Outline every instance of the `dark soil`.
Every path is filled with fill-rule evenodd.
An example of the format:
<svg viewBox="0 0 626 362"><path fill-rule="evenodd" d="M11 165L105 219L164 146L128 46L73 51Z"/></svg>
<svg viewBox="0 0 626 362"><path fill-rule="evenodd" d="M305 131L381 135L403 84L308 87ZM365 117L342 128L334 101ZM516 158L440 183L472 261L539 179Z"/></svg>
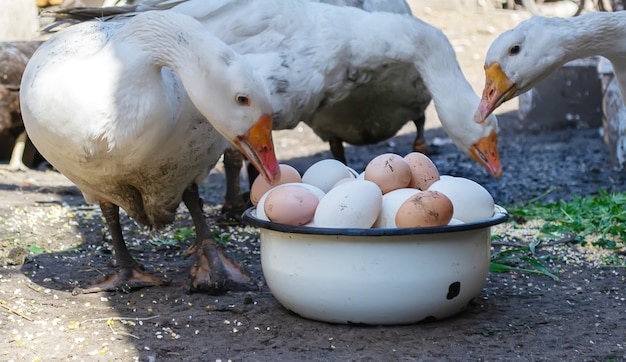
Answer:
<svg viewBox="0 0 626 362"><path fill-rule="evenodd" d="M136 291L71 296L72 288L110 271L112 257L98 209L86 206L77 190L54 172L31 171L2 177L0 189L3 199L1 210L3 255L21 246L27 255L25 265L7 266L0 271L2 309L0 352L2 359L27 360L76 359L123 360L321 360L572 360L624 359L626 295L623 270L564 262L556 256L549 266L562 278L558 283L545 276L519 273L490 274L481 295L469 304L465 312L446 320L403 326L371 326L335 325L303 319L282 308L266 287L257 292L237 293L217 297L185 293L183 285L190 262L181 256L192 240L173 243L175 231L192 225L183 207L178 222L162 232L150 232L125 219L129 243L137 259L150 271L160 273L174 280L170 286ZM432 158L443 173L473 178L488 188L501 206L532 199L552 189L542 200L549 201L596 193L600 189L625 190L625 174L607 167L606 149L596 129L568 130L538 134L502 131L502 156L506 172L501 180L494 180L450 144L430 145ZM235 230L215 223L220 207L207 207L207 216L219 233L237 233L226 246L256 279L262 280L257 233L253 228ZM360 170L372 156L391 150L401 154L408 152L414 135L408 134L376 146L347 149L352 166ZM223 176L215 172L203 187L205 199L221 199ZM284 161L301 169L330 154L326 152ZM439 128L427 131L429 141L444 136ZM34 256L29 249L33 245L46 252Z"/></svg>
<svg viewBox="0 0 626 362"><path fill-rule="evenodd" d="M561 252L539 248L539 256L552 256L545 264L561 278L559 282L542 275L513 272L504 274L490 273L480 296L473 300L464 312L445 320L401 326L336 325L304 319L282 308L266 286L259 291L218 296L185 293L183 286L191 261L182 256L193 240L183 235L192 223L182 205L176 222L162 231L148 231L124 217L125 232L134 256L150 271L172 279L170 286L133 291L71 296L74 287L111 271L111 249L98 207L86 205L77 189L62 176L52 171L30 171L18 173L0 172L0 253L5 265L0 271L0 360L121 360L284 361L307 360L333 361L464 360L576 360L593 361L626 360L626 272L619 268L603 268L578 255L573 244L564 244ZM532 134L515 129L516 113L500 114L500 149L505 175L497 181L455 148L436 125L426 132L430 154L441 173L471 178L486 187L499 205L510 206L538 197L547 202L606 191L626 191L626 174L609 166L608 152L597 129L568 129ZM224 247L258 280L262 280L257 229L217 224L225 182L219 166L201 187L207 217L218 234L229 240ZM325 146L306 127L276 134L280 160L302 171L317 160L331 157ZM383 152L409 153L414 136L410 131L374 146L346 148L350 166L360 171L371 158ZM517 242L532 242L531 237Z"/></svg>

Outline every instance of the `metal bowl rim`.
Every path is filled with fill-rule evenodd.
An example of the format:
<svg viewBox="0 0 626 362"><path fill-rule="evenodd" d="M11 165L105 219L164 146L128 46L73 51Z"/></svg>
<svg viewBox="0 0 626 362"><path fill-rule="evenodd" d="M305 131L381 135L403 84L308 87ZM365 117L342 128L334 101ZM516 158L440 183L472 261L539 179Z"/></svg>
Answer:
<svg viewBox="0 0 626 362"><path fill-rule="evenodd" d="M432 227L406 228L326 228L303 226L295 226L277 223L258 219L253 212L256 212L256 207L251 207L246 210L243 215L243 223L264 229L287 233L298 234L321 235L371 236L385 236L416 235L433 234L474 230L481 229L489 227L506 222L509 216L506 210L499 205L495 205L493 216L487 219L475 222L466 223L455 225L451 225Z"/></svg>

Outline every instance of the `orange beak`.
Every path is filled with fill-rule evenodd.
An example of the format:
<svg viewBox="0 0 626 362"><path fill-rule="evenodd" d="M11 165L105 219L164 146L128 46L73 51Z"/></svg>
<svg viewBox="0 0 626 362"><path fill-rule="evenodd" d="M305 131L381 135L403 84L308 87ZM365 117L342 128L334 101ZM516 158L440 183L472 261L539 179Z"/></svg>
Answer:
<svg viewBox="0 0 626 362"><path fill-rule="evenodd" d="M237 147L260 173L271 185L276 180L280 178L280 169L275 155L272 137L272 127L273 115L263 114L255 124L243 135L236 138L234 143Z"/></svg>
<svg viewBox="0 0 626 362"><path fill-rule="evenodd" d="M495 131L491 131L490 135L481 139L472 145L469 151L471 158L478 162L486 168L490 175L496 178L500 178L503 172L502 169L497 144L497 135Z"/></svg>
<svg viewBox="0 0 626 362"><path fill-rule="evenodd" d="M488 116L499 106L506 101L512 99L517 92L517 89L515 85L506 75L501 69L499 64L493 63L490 65L485 65L485 69L486 81L481 100L477 110L474 116L475 121L478 123L483 123Z"/></svg>

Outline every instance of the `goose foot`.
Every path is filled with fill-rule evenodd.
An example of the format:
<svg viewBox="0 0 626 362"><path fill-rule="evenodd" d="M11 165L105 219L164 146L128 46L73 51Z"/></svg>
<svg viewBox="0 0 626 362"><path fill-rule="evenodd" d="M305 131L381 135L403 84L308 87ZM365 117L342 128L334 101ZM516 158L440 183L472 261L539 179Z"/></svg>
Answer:
<svg viewBox="0 0 626 362"><path fill-rule="evenodd" d="M242 269L240 265L226 256L215 244L214 240L208 240L201 245L201 247L195 249L196 254L196 258L190 270L189 274L188 293L202 292L206 292L211 295L217 295L222 294L228 291L248 291L258 288L249 275Z"/></svg>
<svg viewBox="0 0 626 362"><path fill-rule="evenodd" d="M131 268L119 268L117 272L94 282L86 288L76 288L72 291L72 295L95 293L105 291L115 291L119 290L127 292L136 289L153 286L164 286L169 284L171 282L150 275L142 271L139 266Z"/></svg>
<svg viewBox="0 0 626 362"><path fill-rule="evenodd" d="M117 264L117 271L113 274L102 279L96 281L86 288L75 288L72 293L74 295L91 293L95 293L103 291L114 291L118 290L127 291L144 287L153 286L163 286L169 284L169 281L151 276L143 271L143 267L133 259L127 248L123 238L120 220L119 219L119 207L111 202L106 200L100 200L100 207L107 223L111 236Z"/></svg>
<svg viewBox="0 0 626 362"><path fill-rule="evenodd" d="M183 258L187 258L193 255L197 252L197 246L198 245L194 244L186 250L183 256L185 257Z"/></svg>
<svg viewBox="0 0 626 362"><path fill-rule="evenodd" d="M24 172L29 170L29 168L22 163L20 164L12 164L0 165L0 170L10 172Z"/></svg>
<svg viewBox="0 0 626 362"><path fill-rule="evenodd" d="M26 144L27 139L27 135L24 130L17 138L11 154L11 157L8 165L4 165L0 166L0 169L7 171L14 172L20 171L21 172L27 171L29 168L24 164L22 160L24 155Z"/></svg>

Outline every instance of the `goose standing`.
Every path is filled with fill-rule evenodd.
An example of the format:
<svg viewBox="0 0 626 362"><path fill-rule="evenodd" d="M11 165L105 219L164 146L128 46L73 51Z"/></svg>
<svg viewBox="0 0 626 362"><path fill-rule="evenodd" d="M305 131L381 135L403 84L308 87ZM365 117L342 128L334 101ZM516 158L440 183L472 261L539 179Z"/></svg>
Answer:
<svg viewBox="0 0 626 362"><path fill-rule="evenodd" d="M624 102L626 103L626 29L626 11L617 12L590 12L574 18L550 18L536 16L522 22L512 29L505 32L495 39L488 50L485 61L486 81L481 101L475 113L475 121L481 122L503 103L527 91L567 62L575 59L598 55L604 56L611 61Z"/></svg>
<svg viewBox="0 0 626 362"><path fill-rule="evenodd" d="M416 134L413 146L414 151L428 153L424 137L425 111L431 100L430 95L423 84L416 86L421 89L415 99L409 101L415 103L415 110L405 120L400 119L389 124L376 120L377 116L367 114L373 107L379 109L383 103L388 110L395 102L386 97L387 88L378 86L403 76L392 71L388 73L383 72L379 79L371 81L370 86L362 89L360 95L355 91L345 102L346 106L328 104L327 114L319 117L330 121L330 127L326 126L312 129L319 137L328 142L333 158L347 164L343 142L347 142L356 145L364 145L376 143L394 136L406 122L412 121L416 127ZM302 79L306 66L314 66L310 58L318 54L311 52L288 51L284 45L265 47L265 34L255 34L251 37L259 40L258 44L251 49L238 49L253 57L252 63L264 64L269 56L274 59L269 60L268 64L281 62L280 66L274 65L274 69L264 69L262 75L267 79L268 85L273 91L275 106L280 107L293 101L304 103L301 98L287 99L292 96L281 90L286 84L292 92L295 87L289 86L289 82L297 82L296 87L306 87L306 79ZM223 210L225 214L236 217L243 209L249 206L248 198L241 199L239 172L243 163L243 156L235 149L228 147L224 155L226 179L226 194ZM334 6L350 6L370 12L386 12L412 15L410 7L405 0L307 0L311 2L319 2ZM282 71L281 68L292 66L276 55L285 51L301 59L290 60L294 63L308 64L298 69L299 75ZM276 130L293 128L299 123L299 119L293 119L293 114L275 118L274 126ZM238 11L212 18L210 28L214 30L222 24L231 24L233 17L238 17ZM311 117L315 118L317 110L324 108L326 101L322 101L322 105L304 115L302 120L311 127L311 122L307 122ZM253 168L247 167L250 185L257 175ZM347 131L342 127L351 126L356 127L365 126L363 130ZM268 52L264 57L258 53ZM182 0L177 3L183 3L190 0ZM367 107L363 107L363 102L367 102ZM343 122L350 118L353 122ZM156 1L149 0L155 6ZM296 38L301 35L293 34Z"/></svg>
<svg viewBox="0 0 626 362"><path fill-rule="evenodd" d="M21 84L21 102L24 124L34 144L49 162L78 186L87 202L98 202L109 228L117 262L117 273L84 289L88 292L164 284L164 280L144 273L126 248L119 219L120 206L139 223L156 226L172 222L181 199L189 210L196 230L196 260L191 268L189 290L215 292L250 284L247 274L217 246L203 216L197 185L215 164L229 142L237 146L271 183L280 175L271 137L272 105L267 88L241 56L209 33L193 18L171 11L148 11L131 18L84 22L60 31L37 50L26 67Z"/></svg>
<svg viewBox="0 0 626 362"><path fill-rule="evenodd" d="M300 121L305 122L325 141L335 138L357 145L377 142L391 137L409 120L419 118L432 98L445 130L459 148L481 164L495 177L502 173L496 145L497 120L492 118L482 127L473 126L470 110L476 107L480 100L460 70L453 48L442 31L408 14L384 12L369 12L353 7L344 7L309 1L223 0L219 1L186 0L171 9L198 18L205 27L246 57L268 84L276 113L274 129L294 128Z"/></svg>
<svg viewBox="0 0 626 362"><path fill-rule="evenodd" d="M491 115L483 126L473 123L472 113L480 99L462 73L452 46L442 31L414 17L400 6L389 12L368 11L352 6L343 6L303 0L175 0L169 1L147 0L132 8L125 8L127 12L169 7L174 11L195 17L210 31L243 55L260 77L264 78L271 93L275 112L273 129L291 129L302 121L324 140L330 142L334 157L343 157L342 142L357 145L371 144L393 137L409 120L415 120L418 130L416 146L423 144L424 109L433 101L444 129L458 148L485 167L492 176L500 177L502 172L497 146L497 119ZM234 158L233 164L226 164L227 179L237 178L241 163L232 152L225 154L225 161ZM353 0L333 0L334 4L355 5ZM227 202L240 196L237 191L226 196ZM229 181L228 190L239 187L238 177L236 182ZM363 1L371 10L379 1ZM81 10L73 9L71 16L81 18ZM87 17L103 12L98 10L87 13Z"/></svg>

